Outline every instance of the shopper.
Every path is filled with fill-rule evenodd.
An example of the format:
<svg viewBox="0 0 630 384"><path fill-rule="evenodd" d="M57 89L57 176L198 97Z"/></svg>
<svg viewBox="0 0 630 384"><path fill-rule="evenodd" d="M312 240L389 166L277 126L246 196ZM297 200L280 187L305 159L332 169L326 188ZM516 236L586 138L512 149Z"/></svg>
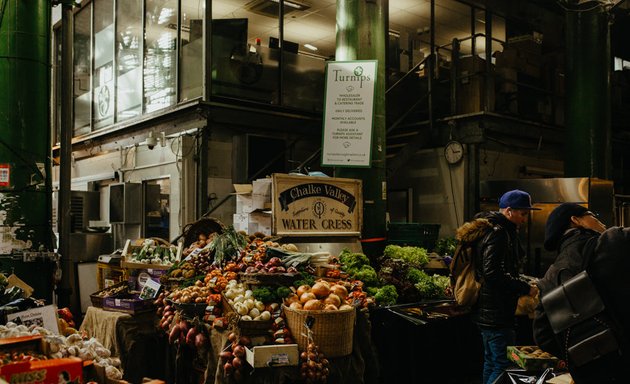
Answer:
<svg viewBox="0 0 630 384"><path fill-rule="evenodd" d="M558 285L560 270L564 281L586 269L592 281L609 312L605 316L611 315L611 325L616 330L626 335L630 327L630 309L627 304L630 300L630 279L626 276L630 263L630 259L627 254L630 244L630 229L615 227L606 230L606 226L587 208L574 203L564 203L554 209L551 213L546 224L544 245L547 250L557 252L557 257L538 284L542 296ZM630 354L626 353L621 355L616 351L604 354L586 365L578 366L569 361L569 369L576 384L600 384L628 382L626 368L630 362ZM544 350L563 359L568 359L568 336L554 333L541 303L536 310L533 328L535 342ZM621 341L620 351L630 351L626 336ZM577 337L575 331L572 337Z"/></svg>
<svg viewBox="0 0 630 384"><path fill-rule="evenodd" d="M524 255L518 236L518 228L527 222L531 210L539 209L532 207L530 194L520 190L513 190L504 194L499 201L499 211L482 214L494 227L481 241L477 248L479 263L475 263L477 275L480 279L481 285L478 302L473 308L472 316L480 330L484 351L483 384L492 384L509 365L506 352L507 346L515 343L515 314L518 298L523 295L536 295L538 289L519 277L519 268Z"/></svg>

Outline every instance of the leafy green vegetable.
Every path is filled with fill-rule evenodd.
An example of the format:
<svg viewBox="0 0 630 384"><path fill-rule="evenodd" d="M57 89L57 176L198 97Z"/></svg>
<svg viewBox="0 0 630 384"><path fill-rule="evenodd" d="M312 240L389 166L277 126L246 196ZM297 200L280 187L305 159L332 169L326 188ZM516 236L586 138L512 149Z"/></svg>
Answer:
<svg viewBox="0 0 630 384"><path fill-rule="evenodd" d="M392 285L386 285L380 288L379 288L376 294L373 295L378 305L392 305L396 304L398 298L398 294L396 288Z"/></svg>
<svg viewBox="0 0 630 384"><path fill-rule="evenodd" d="M435 248L435 252L439 255L453 255L457 245L457 240L453 237L446 237L437 240Z"/></svg>
<svg viewBox="0 0 630 384"><path fill-rule="evenodd" d="M369 258L365 255L361 253L352 253L349 249L345 249L339 254L339 259L345 270L350 269L360 269L361 266L370 264Z"/></svg>
<svg viewBox="0 0 630 384"><path fill-rule="evenodd" d="M304 271L300 273L302 278L301 279L294 282L294 286L298 287L302 285L307 285L312 286L315 282L315 277L309 273Z"/></svg>
<svg viewBox="0 0 630 384"><path fill-rule="evenodd" d="M378 285L378 279L377 274L374 268L369 265L364 265L359 269L347 270L351 277L355 279L360 280L367 286L374 286Z"/></svg>
<svg viewBox="0 0 630 384"><path fill-rule="evenodd" d="M217 234L213 239L210 245L210 250L214 252L214 259L213 264L222 266L228 262L226 261L236 261L240 253L247 245L247 241L243 235L235 231L234 226L227 226L221 234Z"/></svg>
<svg viewBox="0 0 630 384"><path fill-rule="evenodd" d="M275 293L278 299L281 300L289 296L292 292L290 288L283 286L281 286L277 288Z"/></svg>
<svg viewBox="0 0 630 384"><path fill-rule="evenodd" d="M414 247L408 246L403 247L395 245L387 245L384 250L384 255L386 258L397 259L401 259L411 264L419 265L423 265L429 262L429 260L426 249L418 247Z"/></svg>
<svg viewBox="0 0 630 384"><path fill-rule="evenodd" d="M415 277L419 278L419 281L414 285L418 290L423 298L439 298L447 296L446 291L447 287L450 285L450 281L448 277L435 274L436 275L430 276L423 271L419 271L419 273L414 273Z"/></svg>
<svg viewBox="0 0 630 384"><path fill-rule="evenodd" d="M407 279L414 284L415 284L421 281L426 278L426 273L416 268L410 268L407 272Z"/></svg>
<svg viewBox="0 0 630 384"><path fill-rule="evenodd" d="M264 286L257 288L252 291L253 293L254 298L264 303L278 302L276 293L274 292L272 288Z"/></svg>

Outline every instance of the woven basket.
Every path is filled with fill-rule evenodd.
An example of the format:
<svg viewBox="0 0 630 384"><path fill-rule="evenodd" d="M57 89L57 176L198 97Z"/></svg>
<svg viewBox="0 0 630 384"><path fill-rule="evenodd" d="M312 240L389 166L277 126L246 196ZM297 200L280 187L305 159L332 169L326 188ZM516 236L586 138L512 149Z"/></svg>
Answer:
<svg viewBox="0 0 630 384"><path fill-rule="evenodd" d="M201 234L208 235L211 233L219 233L219 234L223 232L224 226L219 220L212 218L202 218L195 222L187 224L183 229L184 244L184 248L188 248L192 243L198 241L199 235Z"/></svg>
<svg viewBox="0 0 630 384"><path fill-rule="evenodd" d="M308 340L304 324L308 316L315 318L311 328L315 344L319 346L320 350L328 358L344 356L352 354L354 329L356 312L354 308L346 310L332 311L318 311L296 310L283 305L283 309L288 326L301 351L306 351L308 344Z"/></svg>

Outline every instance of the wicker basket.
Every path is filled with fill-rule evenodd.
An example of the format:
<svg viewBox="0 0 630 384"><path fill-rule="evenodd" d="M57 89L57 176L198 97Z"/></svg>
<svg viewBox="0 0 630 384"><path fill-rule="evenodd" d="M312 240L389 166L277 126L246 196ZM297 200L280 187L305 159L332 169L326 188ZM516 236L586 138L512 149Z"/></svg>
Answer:
<svg viewBox="0 0 630 384"><path fill-rule="evenodd" d="M223 233L224 226L219 220L212 218L202 218L197 221L186 225L183 230L184 248L188 248L192 243L197 241L200 234L208 235L211 233Z"/></svg>
<svg viewBox="0 0 630 384"><path fill-rule="evenodd" d="M306 351L308 344L308 340L304 324L308 316L315 318L311 328L314 341L327 358L345 356L352 353L354 328L356 312L354 308L346 310L332 311L317 311L295 310L283 305L283 309L287 323L291 332L301 351Z"/></svg>

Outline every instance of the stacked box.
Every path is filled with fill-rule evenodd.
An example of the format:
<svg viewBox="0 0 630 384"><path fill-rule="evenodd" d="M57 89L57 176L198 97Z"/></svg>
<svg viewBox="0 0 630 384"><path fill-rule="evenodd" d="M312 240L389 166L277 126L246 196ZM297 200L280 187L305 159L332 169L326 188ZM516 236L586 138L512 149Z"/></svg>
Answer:
<svg viewBox="0 0 630 384"><path fill-rule="evenodd" d="M64 358L62 359L56 359L10 364L0 367L0 378L10 383L29 383L56 384L61 382L74 383L83 383L83 364L80 358Z"/></svg>
<svg viewBox="0 0 630 384"><path fill-rule="evenodd" d="M271 232L271 214L268 212L271 208L271 187L272 183L270 178L254 180L252 184L234 184L236 199L236 212L233 216L233 225L236 231L243 231L249 234L260 232L270 236Z"/></svg>

